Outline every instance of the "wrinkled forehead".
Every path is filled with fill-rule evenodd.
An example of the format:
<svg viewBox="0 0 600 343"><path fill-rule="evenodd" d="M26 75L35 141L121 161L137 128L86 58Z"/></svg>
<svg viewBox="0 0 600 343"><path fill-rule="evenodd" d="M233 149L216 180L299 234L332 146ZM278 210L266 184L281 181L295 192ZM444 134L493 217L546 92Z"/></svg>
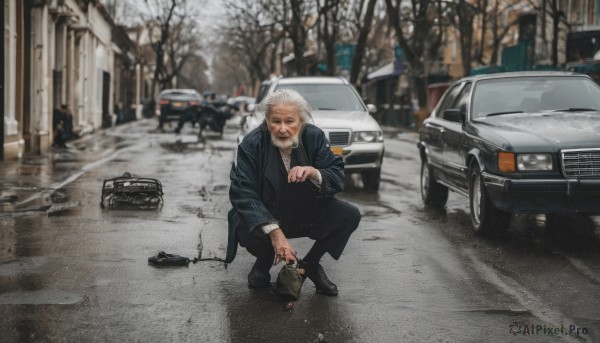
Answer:
<svg viewBox="0 0 600 343"><path fill-rule="evenodd" d="M271 104L267 109L267 115L266 113L267 118L276 117L296 116L301 118L299 107L295 103L280 102L282 103Z"/></svg>

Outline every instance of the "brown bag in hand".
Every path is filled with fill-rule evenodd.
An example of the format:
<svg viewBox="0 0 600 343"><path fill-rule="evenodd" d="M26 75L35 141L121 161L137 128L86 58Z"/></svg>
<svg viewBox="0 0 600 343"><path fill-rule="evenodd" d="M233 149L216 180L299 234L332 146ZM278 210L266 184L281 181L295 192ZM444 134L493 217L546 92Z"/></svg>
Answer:
<svg viewBox="0 0 600 343"><path fill-rule="evenodd" d="M305 279L304 275L305 271L303 267L298 266L299 260L290 264L285 264L282 268L278 275L276 284L277 286L277 293L287 300L296 300L299 298L301 289Z"/></svg>

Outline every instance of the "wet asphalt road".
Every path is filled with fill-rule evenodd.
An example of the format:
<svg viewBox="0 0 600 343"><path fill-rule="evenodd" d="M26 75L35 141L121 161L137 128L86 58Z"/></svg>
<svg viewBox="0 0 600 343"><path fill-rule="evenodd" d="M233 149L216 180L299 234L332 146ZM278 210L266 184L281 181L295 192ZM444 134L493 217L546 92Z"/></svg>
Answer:
<svg viewBox="0 0 600 343"><path fill-rule="evenodd" d="M554 234L547 231L544 216L515 216L506 235L490 239L478 238L470 231L467 199L451 192L445 212L426 210L421 203L419 189L419 162L413 133L388 133L380 192L363 193L359 179L351 179L346 191L339 197L358 205L364 218L339 262L326 256L321 263L340 290L338 298L317 295L311 282L307 280L301 297L290 311L272 291L247 289L246 276L254 260L243 248L229 267L217 262L201 262L185 267L156 268L147 264L147 258L161 250L189 257L224 257L226 241L226 214L228 210L228 175L236 144L237 128L232 123L222 138L210 133L201 141L188 126L181 136L154 131L155 121L143 120L88 136L45 157L0 163L0 330L2 342L166 342L376 342L495 342L600 341L600 218L574 220ZM128 211L102 210L99 205L102 180L128 172L158 179L163 183L165 204L161 211ZM309 239L297 239L292 242L301 255L309 249ZM271 275L274 281L280 267L273 267ZM580 335L569 335L569 330L579 329Z"/></svg>

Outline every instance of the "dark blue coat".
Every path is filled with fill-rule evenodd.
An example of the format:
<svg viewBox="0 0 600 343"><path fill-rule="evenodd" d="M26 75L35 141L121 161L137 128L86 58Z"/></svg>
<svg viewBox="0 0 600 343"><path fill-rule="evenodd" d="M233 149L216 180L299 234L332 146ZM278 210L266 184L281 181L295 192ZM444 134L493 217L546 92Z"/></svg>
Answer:
<svg viewBox="0 0 600 343"><path fill-rule="evenodd" d="M239 145L236 163L232 167L230 174L231 183L229 193L230 200L233 208L228 212L228 227L229 233L226 263L232 262L235 257L238 244L236 234L236 229L246 229L254 231L267 224L279 223L273 215L274 210L265 204L277 204L278 200L279 189L274 189L275 199L262 199L263 177L266 168L268 151L271 145L270 135L265 122L263 124L249 133ZM324 132L313 124L306 124L301 134L301 138L309 164L320 171L322 178L321 189L318 197L323 200L334 195L344 189L344 163L342 158L332 152L329 142L326 138ZM241 219L245 225L238 225ZM278 188L274 182L273 187Z"/></svg>

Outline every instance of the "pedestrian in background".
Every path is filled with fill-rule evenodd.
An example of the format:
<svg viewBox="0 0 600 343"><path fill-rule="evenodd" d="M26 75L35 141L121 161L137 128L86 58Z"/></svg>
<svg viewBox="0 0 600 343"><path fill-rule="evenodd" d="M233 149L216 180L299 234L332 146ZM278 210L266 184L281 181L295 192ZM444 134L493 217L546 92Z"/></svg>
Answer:
<svg viewBox="0 0 600 343"><path fill-rule="evenodd" d="M265 121L257 128L248 134L238 146L237 160L231 171L230 201L233 207L228 213L229 237L226 262L231 262L235 257L238 243L257 258L248 276L248 286L252 288L270 287L270 267L280 261L287 263L295 261L297 252L290 243L291 238L308 237L316 241L303 259L303 267L307 276L315 285L318 293L334 296L338 294L337 286L329 280L319 260L328 252L335 260L339 259L351 235L358 226L361 218L360 212L355 206L335 198L334 194L344 190L343 158L333 153L323 131L311 123L311 107L300 94L293 90L281 89L266 97L259 107L265 114Z"/></svg>
<svg viewBox="0 0 600 343"><path fill-rule="evenodd" d="M73 117L67 105L63 104L58 108L53 109L53 146L56 147L66 148L66 142L73 137Z"/></svg>

